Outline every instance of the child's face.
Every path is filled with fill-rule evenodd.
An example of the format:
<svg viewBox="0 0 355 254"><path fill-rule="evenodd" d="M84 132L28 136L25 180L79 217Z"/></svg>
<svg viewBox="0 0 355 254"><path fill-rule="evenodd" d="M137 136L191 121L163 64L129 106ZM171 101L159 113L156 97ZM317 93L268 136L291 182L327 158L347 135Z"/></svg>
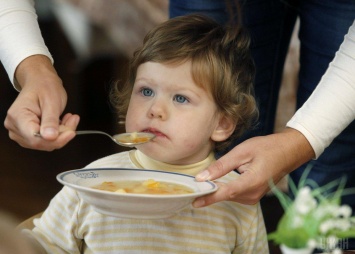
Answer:
<svg viewBox="0 0 355 254"><path fill-rule="evenodd" d="M156 138L152 141L146 144L137 146L137 148L151 158L161 161L173 164L191 164L205 159L213 148L213 136L219 125L220 119L215 102L208 92L195 84L191 74L191 62L189 61L180 64L166 64L151 62L144 63L139 66L126 118L126 132L150 132L155 134Z"/></svg>

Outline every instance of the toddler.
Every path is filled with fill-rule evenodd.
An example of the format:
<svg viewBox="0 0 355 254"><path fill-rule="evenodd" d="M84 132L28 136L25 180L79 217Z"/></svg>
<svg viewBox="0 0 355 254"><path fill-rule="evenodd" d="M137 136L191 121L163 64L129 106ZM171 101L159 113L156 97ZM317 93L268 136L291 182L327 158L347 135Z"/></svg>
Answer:
<svg viewBox="0 0 355 254"><path fill-rule="evenodd" d="M214 151L220 151L227 147L230 141L239 136L250 126L257 115L257 109L253 94L254 65L249 52L249 39L244 30L235 26L223 27L206 17L197 14L174 18L163 23L146 35L142 46L135 53L131 61L127 80L123 86L117 84L111 96L120 116L125 115L126 132L152 132L157 136L151 142L138 146L133 150L107 156L89 164L86 168L140 168L162 170L187 174L194 176L215 160ZM207 207L195 209L190 207L169 218L152 220L119 218L100 214L82 200L76 191L65 186L52 200L40 219L35 220L35 228L27 233L35 241L42 245L44 253L187 253L220 253L257 254L268 253L268 245L262 213L259 204L251 205L244 205L234 202L220 202ZM235 180L238 176L235 171L217 180L222 183Z"/></svg>

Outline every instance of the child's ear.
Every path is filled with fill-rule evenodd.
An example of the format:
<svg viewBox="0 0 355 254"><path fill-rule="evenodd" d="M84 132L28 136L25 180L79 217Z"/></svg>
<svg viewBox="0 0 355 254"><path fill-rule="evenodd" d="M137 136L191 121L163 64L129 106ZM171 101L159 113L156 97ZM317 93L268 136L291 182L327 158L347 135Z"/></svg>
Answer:
<svg viewBox="0 0 355 254"><path fill-rule="evenodd" d="M216 128L212 134L211 139L216 142L220 142L225 140L229 138L233 133L236 127L236 125L234 121L232 119L225 116L221 116L219 120L219 122Z"/></svg>

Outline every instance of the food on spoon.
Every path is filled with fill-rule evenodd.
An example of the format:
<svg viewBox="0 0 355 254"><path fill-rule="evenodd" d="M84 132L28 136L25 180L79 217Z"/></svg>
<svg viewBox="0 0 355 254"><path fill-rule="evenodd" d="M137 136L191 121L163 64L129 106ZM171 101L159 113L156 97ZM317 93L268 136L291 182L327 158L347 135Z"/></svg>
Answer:
<svg viewBox="0 0 355 254"><path fill-rule="evenodd" d="M122 143L128 143L137 144L146 142L150 140L151 139L151 135L149 133L145 133L131 132L133 133L129 133L126 135L120 135L115 139L118 141Z"/></svg>
<svg viewBox="0 0 355 254"><path fill-rule="evenodd" d="M132 143L138 143L147 142L149 139L149 137L145 136L138 137L140 136L136 133L138 132L132 132L130 136Z"/></svg>
<svg viewBox="0 0 355 254"><path fill-rule="evenodd" d="M158 194L163 195L180 194L184 194L193 193L194 191L190 188L186 186L179 184L167 182L160 181L156 181L153 179L149 179L144 181L118 181L114 182L106 181L98 185L92 187L92 188L107 191L119 193L143 194Z"/></svg>
<svg viewBox="0 0 355 254"><path fill-rule="evenodd" d="M137 132L132 132L130 136L131 139L133 140L137 138L138 137Z"/></svg>

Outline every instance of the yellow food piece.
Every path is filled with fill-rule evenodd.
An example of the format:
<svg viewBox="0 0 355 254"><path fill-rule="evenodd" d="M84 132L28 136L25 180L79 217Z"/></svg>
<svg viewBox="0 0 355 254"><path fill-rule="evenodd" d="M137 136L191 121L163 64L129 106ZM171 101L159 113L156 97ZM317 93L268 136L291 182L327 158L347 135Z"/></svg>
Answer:
<svg viewBox="0 0 355 254"><path fill-rule="evenodd" d="M91 188L102 190L119 193L147 194L182 194L193 193L194 191L188 187L180 184L165 182L156 181L153 179L149 179L144 181L126 181L108 182L104 182L96 186L94 186Z"/></svg>
<svg viewBox="0 0 355 254"><path fill-rule="evenodd" d="M134 140L138 137L137 132L133 132L134 133L131 133L130 137L133 141Z"/></svg>
<svg viewBox="0 0 355 254"><path fill-rule="evenodd" d="M143 182L143 186L145 186L149 188L159 188L160 183L152 179L149 179Z"/></svg>

